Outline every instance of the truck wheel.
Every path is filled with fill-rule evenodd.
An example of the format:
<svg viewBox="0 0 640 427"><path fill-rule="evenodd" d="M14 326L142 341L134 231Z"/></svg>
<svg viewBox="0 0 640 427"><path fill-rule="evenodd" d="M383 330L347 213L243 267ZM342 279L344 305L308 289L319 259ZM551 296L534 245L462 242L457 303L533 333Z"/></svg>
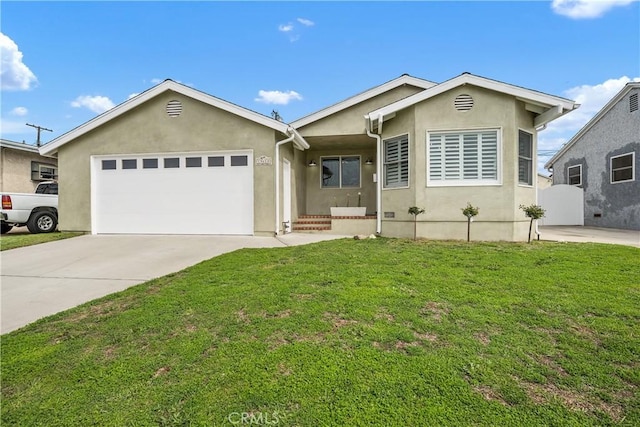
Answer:
<svg viewBox="0 0 640 427"><path fill-rule="evenodd" d="M56 215L50 212L46 211L40 211L31 215L27 223L27 227L31 233L47 233L52 232L56 229L57 223L57 219Z"/></svg>
<svg viewBox="0 0 640 427"><path fill-rule="evenodd" d="M0 232L1 234L5 234L9 232L13 227L14 226L5 223L1 223L0 226Z"/></svg>

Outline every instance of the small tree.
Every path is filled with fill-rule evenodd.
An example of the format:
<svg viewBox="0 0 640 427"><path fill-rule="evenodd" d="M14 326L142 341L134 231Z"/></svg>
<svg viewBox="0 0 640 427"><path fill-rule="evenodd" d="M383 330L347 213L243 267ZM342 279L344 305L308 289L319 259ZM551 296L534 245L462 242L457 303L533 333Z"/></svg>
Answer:
<svg viewBox="0 0 640 427"><path fill-rule="evenodd" d="M469 243L470 239L470 225L473 220L473 217L477 216L479 212L479 208L473 206L468 202L466 207L461 209L463 210L462 211L463 215L467 217L467 240Z"/></svg>
<svg viewBox="0 0 640 427"><path fill-rule="evenodd" d="M545 213L545 209L538 205L533 204L529 206L520 205L520 209L522 209L527 217L530 218L530 222L528 238L529 244L531 240L531 233L533 221L544 217Z"/></svg>
<svg viewBox="0 0 640 427"><path fill-rule="evenodd" d="M425 209L419 208L415 206L408 208L408 213L414 216L414 240L416 240L417 236L416 230L417 228L417 216L425 212Z"/></svg>

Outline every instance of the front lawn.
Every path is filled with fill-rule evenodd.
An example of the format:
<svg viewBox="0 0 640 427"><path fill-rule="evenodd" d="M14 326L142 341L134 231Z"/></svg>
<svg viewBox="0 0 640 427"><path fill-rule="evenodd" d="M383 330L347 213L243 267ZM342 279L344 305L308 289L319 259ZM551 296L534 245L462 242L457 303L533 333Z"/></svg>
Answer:
<svg viewBox="0 0 640 427"><path fill-rule="evenodd" d="M354 241L346 239L283 249L250 249L237 251L43 320L2 337L2 426L84 426L211 425L354 426L640 425L640 249L625 246L536 242L532 244L435 242L383 239Z"/></svg>
<svg viewBox="0 0 640 427"><path fill-rule="evenodd" d="M79 236L86 233L80 232L61 232L57 231L50 233L29 234L27 233L12 233L1 235L0 240L0 249L1 251L39 244Z"/></svg>

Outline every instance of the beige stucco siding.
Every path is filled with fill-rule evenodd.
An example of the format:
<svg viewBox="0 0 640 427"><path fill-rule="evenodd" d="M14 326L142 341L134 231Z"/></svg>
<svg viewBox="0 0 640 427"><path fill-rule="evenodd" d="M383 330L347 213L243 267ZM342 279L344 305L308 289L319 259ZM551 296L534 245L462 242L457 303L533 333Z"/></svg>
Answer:
<svg viewBox="0 0 640 427"><path fill-rule="evenodd" d="M37 153L4 147L0 148L0 191L4 192L21 193L29 193L33 192L40 181L33 181L31 178L31 162L33 161L44 164L55 166L57 165L57 159L43 156Z"/></svg>
<svg viewBox="0 0 640 427"><path fill-rule="evenodd" d="M406 85L394 89L360 103L305 126L299 128L298 131L305 137L342 135L361 134L365 133L365 127L364 116L370 112L421 91L424 89Z"/></svg>
<svg viewBox="0 0 640 427"><path fill-rule="evenodd" d="M372 142L371 146L356 148L341 148L314 150L307 153L307 163L313 159L318 165L314 167L306 167L305 175L307 192L306 201L306 214L329 215L331 206L346 206L349 199L349 206L357 206L359 191L361 195L361 206L367 207L367 214L374 214L376 210L376 192L373 177L375 170L375 165L365 165L367 158L375 159L375 146ZM347 156L360 155L360 187L340 188L321 188L322 161L322 157Z"/></svg>
<svg viewBox="0 0 640 427"><path fill-rule="evenodd" d="M186 152L197 151L253 150L254 159L262 155L274 158L274 141L285 138L272 129L182 95L169 91L158 96L95 129L60 147L58 154L60 170L60 230L91 231L91 195L90 158L94 155ZM254 166L254 230L256 234L274 233L274 164L270 166ZM184 107L179 117L169 117L166 112L166 103L171 100L179 100Z"/></svg>
<svg viewBox="0 0 640 427"><path fill-rule="evenodd" d="M481 240L521 240L522 227L528 224L518 205L535 203L535 190L533 186L522 186L518 184L518 130L522 129L534 134L534 153L536 139L532 115L526 111L522 102L517 101L514 97L473 86L463 86L444 93L399 112L395 118L384 124L383 139L399 135L403 129L409 134L410 154L410 190L383 190L383 212L395 211L395 219L383 219L383 234L402 236L413 235L412 216L407 213L409 206L425 207L426 212L418 217L418 236L430 238L450 238L455 235L466 239L466 219L460 210L469 202L481 210L473 225L474 237ZM499 183L490 185L465 185L440 187L433 183L427 185L427 133L438 131L473 130L476 129L497 129L499 137ZM453 100L461 93L473 96L474 107L468 112L456 111Z"/></svg>

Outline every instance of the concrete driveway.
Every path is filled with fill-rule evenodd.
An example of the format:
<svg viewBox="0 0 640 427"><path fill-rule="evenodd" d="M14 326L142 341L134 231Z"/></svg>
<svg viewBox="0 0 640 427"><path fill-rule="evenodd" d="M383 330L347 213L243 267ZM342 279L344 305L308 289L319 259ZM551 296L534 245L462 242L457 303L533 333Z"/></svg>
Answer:
<svg viewBox="0 0 640 427"><path fill-rule="evenodd" d="M0 252L0 262L1 318L0 333L10 332L41 318L155 278L178 271L207 259L242 248L261 248L297 245L344 237L332 235L310 234L291 234L281 237L211 236L88 235Z"/></svg>
<svg viewBox="0 0 640 427"><path fill-rule="evenodd" d="M579 226L540 226L539 230L541 234L540 240L562 241L571 242L587 242L604 243L625 245L629 246L640 247L640 231L605 228Z"/></svg>

